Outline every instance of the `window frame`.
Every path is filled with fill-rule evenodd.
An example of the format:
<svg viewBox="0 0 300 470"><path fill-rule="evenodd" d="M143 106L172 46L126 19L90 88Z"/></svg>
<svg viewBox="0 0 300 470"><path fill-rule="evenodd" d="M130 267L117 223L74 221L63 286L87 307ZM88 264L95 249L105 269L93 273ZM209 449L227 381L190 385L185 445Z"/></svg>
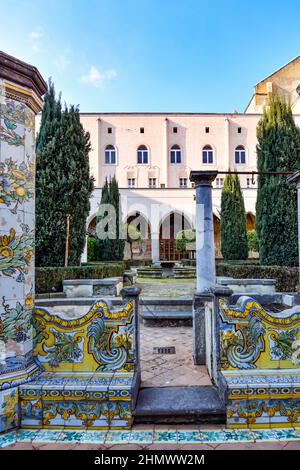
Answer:
<svg viewBox="0 0 300 470"><path fill-rule="evenodd" d="M246 165L247 161L247 154L245 146L241 145L239 145L235 147L234 154L234 161L236 165ZM244 155L244 162L240 161L242 160L241 156L242 152ZM239 155L238 157L239 161L237 161L237 154Z"/></svg>
<svg viewBox="0 0 300 470"><path fill-rule="evenodd" d="M215 155L215 151L213 147L209 144L208 144L202 147L202 164L205 165L214 165ZM212 160L213 161L209 162L209 157L208 153L209 151L212 155ZM206 153L207 162L204 161L204 153Z"/></svg>
<svg viewBox="0 0 300 470"><path fill-rule="evenodd" d="M149 165L150 161L150 154L149 149L146 145L142 144L137 149L137 165ZM142 154L142 162L139 162L139 155L140 151ZM147 156L147 162L144 161L144 154L148 155Z"/></svg>
<svg viewBox="0 0 300 470"><path fill-rule="evenodd" d="M174 144L170 149L170 154L169 152L170 158L170 163L171 165L175 165L182 164L182 150L180 146L176 144ZM176 161L172 162L172 155L173 151L175 154L175 160ZM178 152L180 156L180 161L178 161Z"/></svg>
<svg viewBox="0 0 300 470"><path fill-rule="evenodd" d="M108 166L113 166L117 165L117 150L115 146L111 144L109 144L105 147L104 152L104 164ZM115 161L113 164L111 161L111 156L112 152L114 152L114 157ZM109 162L106 162L106 155L108 151L109 157Z"/></svg>
<svg viewBox="0 0 300 470"><path fill-rule="evenodd" d="M179 188L183 189L188 187L188 178L186 177L180 177L179 180ZM185 181L186 184L182 185L181 186L181 181Z"/></svg>
<svg viewBox="0 0 300 470"><path fill-rule="evenodd" d="M136 178L127 178L127 184L129 189L132 189L136 188ZM130 182L134 182L134 184L133 185L128 183Z"/></svg>

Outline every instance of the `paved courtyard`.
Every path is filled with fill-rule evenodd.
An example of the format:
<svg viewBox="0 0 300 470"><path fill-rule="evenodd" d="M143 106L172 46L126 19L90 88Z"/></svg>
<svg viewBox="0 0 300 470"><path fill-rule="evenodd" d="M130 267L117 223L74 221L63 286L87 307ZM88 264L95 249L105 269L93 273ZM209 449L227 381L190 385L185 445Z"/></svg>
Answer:
<svg viewBox="0 0 300 470"><path fill-rule="evenodd" d="M175 386L204 385L212 385L207 372L205 366L196 366L193 364L192 349L192 327L151 327L140 325L141 364L142 376L142 387L149 387ZM153 347L169 347L174 345L176 354L153 354Z"/></svg>

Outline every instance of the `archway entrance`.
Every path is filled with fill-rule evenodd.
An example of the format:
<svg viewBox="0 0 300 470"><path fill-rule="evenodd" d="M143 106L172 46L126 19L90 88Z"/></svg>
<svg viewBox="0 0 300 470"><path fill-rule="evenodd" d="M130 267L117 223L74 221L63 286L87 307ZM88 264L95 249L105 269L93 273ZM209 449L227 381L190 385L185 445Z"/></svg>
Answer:
<svg viewBox="0 0 300 470"><path fill-rule="evenodd" d="M159 240L159 253L160 261L176 261L181 259L190 257L190 254L187 252L178 252L176 249L176 236L181 230L185 230L193 228L191 224L183 214L178 212L172 212L163 219L160 225Z"/></svg>
<svg viewBox="0 0 300 470"><path fill-rule="evenodd" d="M124 259L133 259L137 260L142 259L151 259L151 228L149 223L143 215L139 212L135 212L135 213L128 215L126 219L126 224L131 225L138 230L141 236L141 240L138 241L126 242L124 254Z"/></svg>

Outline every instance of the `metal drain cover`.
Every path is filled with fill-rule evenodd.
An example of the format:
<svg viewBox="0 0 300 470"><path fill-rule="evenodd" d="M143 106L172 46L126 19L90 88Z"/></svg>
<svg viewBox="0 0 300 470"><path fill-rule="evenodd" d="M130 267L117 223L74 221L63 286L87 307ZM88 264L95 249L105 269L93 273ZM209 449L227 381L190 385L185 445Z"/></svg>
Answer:
<svg viewBox="0 0 300 470"><path fill-rule="evenodd" d="M154 347L153 350L153 354L176 354L176 351L174 346L170 346L172 347Z"/></svg>

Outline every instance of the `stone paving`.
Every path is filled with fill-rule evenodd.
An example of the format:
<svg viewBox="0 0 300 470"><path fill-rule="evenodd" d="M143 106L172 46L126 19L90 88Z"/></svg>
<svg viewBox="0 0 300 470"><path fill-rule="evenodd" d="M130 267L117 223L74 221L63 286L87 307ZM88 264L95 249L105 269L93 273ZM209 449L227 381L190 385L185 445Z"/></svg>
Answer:
<svg viewBox="0 0 300 470"><path fill-rule="evenodd" d="M192 349L192 328L183 326L179 327L149 327L141 324L140 329L141 366L142 374L142 387L182 386L201 385L212 385L205 366L196 366L193 364ZM153 347L169 347L175 345L176 354L153 354Z"/></svg>

